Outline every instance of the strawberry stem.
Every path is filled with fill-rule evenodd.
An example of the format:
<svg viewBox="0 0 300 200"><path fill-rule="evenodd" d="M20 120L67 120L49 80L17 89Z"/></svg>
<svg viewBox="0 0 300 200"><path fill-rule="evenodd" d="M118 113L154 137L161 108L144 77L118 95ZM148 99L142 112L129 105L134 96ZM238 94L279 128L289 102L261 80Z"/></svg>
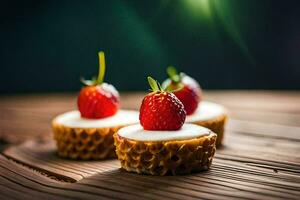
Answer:
<svg viewBox="0 0 300 200"><path fill-rule="evenodd" d="M105 55L103 51L99 51L101 52L98 52L99 62L99 67L98 78L94 77L90 80L85 80L85 79L81 77L80 80L84 85L93 86L102 84L104 80L105 71L106 67L105 62Z"/></svg>
<svg viewBox="0 0 300 200"><path fill-rule="evenodd" d="M97 80L97 84L99 84L99 85L103 83L105 72L106 67L105 62L105 55L103 51L99 51L101 52L98 52L99 60L99 71Z"/></svg>

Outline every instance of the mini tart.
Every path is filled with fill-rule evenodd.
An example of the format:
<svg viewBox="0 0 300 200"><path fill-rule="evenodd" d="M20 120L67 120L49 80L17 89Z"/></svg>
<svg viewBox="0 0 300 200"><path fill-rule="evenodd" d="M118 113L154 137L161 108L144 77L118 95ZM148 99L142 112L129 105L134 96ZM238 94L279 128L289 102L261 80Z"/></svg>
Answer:
<svg viewBox="0 0 300 200"><path fill-rule="evenodd" d="M186 122L189 123L197 124L198 125L203 126L211 130L215 133L217 134L217 138L216 145L218 147L222 145L222 143L224 136L224 130L225 124L227 120L227 113L226 109L222 106L218 104L206 101L201 101L203 102L200 102L198 107L196 111L193 114L186 117Z"/></svg>
<svg viewBox="0 0 300 200"><path fill-rule="evenodd" d="M65 158L87 160L94 160L99 159L112 158L116 157L114 143L113 138L113 134L119 129L127 125L135 124L139 122L138 116L138 112L134 111L126 110L120 110L113 116L101 119L85 119L80 116L80 112L76 110L65 113L58 116L52 121L52 126L54 134L54 139L56 140L57 150L58 155Z"/></svg>
<svg viewBox="0 0 300 200"><path fill-rule="evenodd" d="M145 131L141 125L134 125L122 128L114 134L114 138L117 156L121 163L122 168L130 172L135 172L139 174L161 175L173 174L171 175L187 174L209 169L215 152L215 144L217 135L208 129L194 124L184 124L180 130L174 131Z"/></svg>

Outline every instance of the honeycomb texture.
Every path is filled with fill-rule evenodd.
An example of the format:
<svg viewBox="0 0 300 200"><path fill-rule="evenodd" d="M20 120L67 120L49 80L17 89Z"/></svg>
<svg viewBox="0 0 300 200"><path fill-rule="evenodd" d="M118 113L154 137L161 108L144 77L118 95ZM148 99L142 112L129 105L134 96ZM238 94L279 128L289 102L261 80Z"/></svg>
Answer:
<svg viewBox="0 0 300 200"><path fill-rule="evenodd" d="M52 123L53 130L57 148L57 152L60 157L79 160L96 160L108 158L116 158L115 149L113 138L113 134L122 127L104 128L69 128L55 122L55 119Z"/></svg>
<svg viewBox="0 0 300 200"><path fill-rule="evenodd" d="M216 145L217 148L221 146L223 141L224 135L224 130L227 119L227 115L225 114L221 116L220 117L209 120L203 121L199 121L191 122L191 123L205 127L211 130L215 133L217 134L217 138Z"/></svg>
<svg viewBox="0 0 300 200"><path fill-rule="evenodd" d="M114 134L114 141L115 143L117 156L121 163L121 167L126 170L131 172L135 172L139 174L162 175L172 175L187 174L204 170L206 170L210 167L215 151L215 144L217 136L215 133L211 132L209 135L187 140L170 141L145 142L132 140L119 136L118 133Z"/></svg>

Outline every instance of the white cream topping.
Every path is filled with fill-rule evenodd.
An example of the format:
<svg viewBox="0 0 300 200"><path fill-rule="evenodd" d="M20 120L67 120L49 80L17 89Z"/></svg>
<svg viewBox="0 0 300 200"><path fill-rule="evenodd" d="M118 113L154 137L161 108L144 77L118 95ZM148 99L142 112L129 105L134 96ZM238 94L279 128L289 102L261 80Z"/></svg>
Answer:
<svg viewBox="0 0 300 200"><path fill-rule="evenodd" d="M60 115L56 117L55 121L58 123L71 128L92 128L111 127L134 124L139 123L139 114L137 111L127 110L120 110L114 115L113 116L100 119L90 119L82 118L79 111L78 110L74 110Z"/></svg>
<svg viewBox="0 0 300 200"><path fill-rule="evenodd" d="M218 104L206 101L201 101L203 102L200 102L197 109L193 114L186 117L186 122L188 123L192 123L198 121L204 121L212 119L220 116L226 113L226 109L222 106Z"/></svg>
<svg viewBox="0 0 300 200"><path fill-rule="evenodd" d="M208 135L210 134L210 130L201 126L196 125L192 124L184 124L181 129L173 131L162 131L156 130L152 131L148 130L144 130L143 127L139 124L135 124L137 125L133 125L122 128L118 131L118 135L125 138L138 141L163 141L180 140L191 139L203 136Z"/></svg>

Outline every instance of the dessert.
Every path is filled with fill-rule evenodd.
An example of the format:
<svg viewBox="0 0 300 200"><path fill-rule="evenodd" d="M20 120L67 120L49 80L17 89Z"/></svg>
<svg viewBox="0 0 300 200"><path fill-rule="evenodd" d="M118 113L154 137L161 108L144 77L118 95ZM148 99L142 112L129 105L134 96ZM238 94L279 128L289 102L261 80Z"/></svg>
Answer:
<svg viewBox="0 0 300 200"><path fill-rule="evenodd" d="M78 109L73 111L67 112L58 116L53 120L52 125L54 133L54 139L56 140L57 150L58 155L65 158L77 159L90 160L110 158L116 157L115 152L115 148L113 140L113 135L118 129L127 125L138 123L138 114L136 111L124 110L119 110L115 115L101 119L90 119L82 118Z"/></svg>
<svg viewBox="0 0 300 200"><path fill-rule="evenodd" d="M152 89L152 92L145 96L142 102L140 110L140 124L128 126L120 129L114 134L114 138L117 156L121 163L122 168L130 172L135 172L141 174L162 175L173 174L171 175L186 174L203 170L207 170L210 166L215 152L215 144L217 135L208 129L194 124L184 124L186 113L183 105L178 98L167 90L162 89L158 82L149 77L147 78Z"/></svg>
<svg viewBox="0 0 300 200"><path fill-rule="evenodd" d="M191 123L206 127L216 133L218 137L217 136L216 146L219 147L223 144L222 143L224 135L224 129L227 118L227 113L226 108L225 108L221 105L211 102L205 101L201 101L198 107L194 113L188 116L187 115L186 121L187 123Z"/></svg>
<svg viewBox="0 0 300 200"><path fill-rule="evenodd" d="M195 79L192 78L183 73L178 73L174 67L168 67L167 71L169 78L163 82L163 88L171 88L178 91L173 92L182 102L187 113L186 123L192 123L206 127L214 132L218 135L216 145L218 148L222 143L224 135L224 128L226 121L227 117L227 113L226 109L222 106L212 102L202 101L202 91L200 86Z"/></svg>
<svg viewBox="0 0 300 200"><path fill-rule="evenodd" d="M185 108L187 115L192 115L190 114L194 113L198 106L198 103L201 101L202 97L202 91L200 85L194 79L183 73L179 74L175 68L171 66L167 68L167 73L169 76L169 78L163 82L162 86L167 89L176 90L173 92L176 96L183 104Z"/></svg>
<svg viewBox="0 0 300 200"><path fill-rule="evenodd" d="M113 135L118 129L127 125L138 123L138 112L134 111L119 109L119 93L112 85L103 82L105 71L105 58L103 52L99 52L99 74L97 79L87 80L81 80L86 86L81 89L77 101L78 110L71 111L57 116L52 122L53 131L56 142L58 155L62 157L74 159L101 159L115 157L115 149L113 139Z"/></svg>

